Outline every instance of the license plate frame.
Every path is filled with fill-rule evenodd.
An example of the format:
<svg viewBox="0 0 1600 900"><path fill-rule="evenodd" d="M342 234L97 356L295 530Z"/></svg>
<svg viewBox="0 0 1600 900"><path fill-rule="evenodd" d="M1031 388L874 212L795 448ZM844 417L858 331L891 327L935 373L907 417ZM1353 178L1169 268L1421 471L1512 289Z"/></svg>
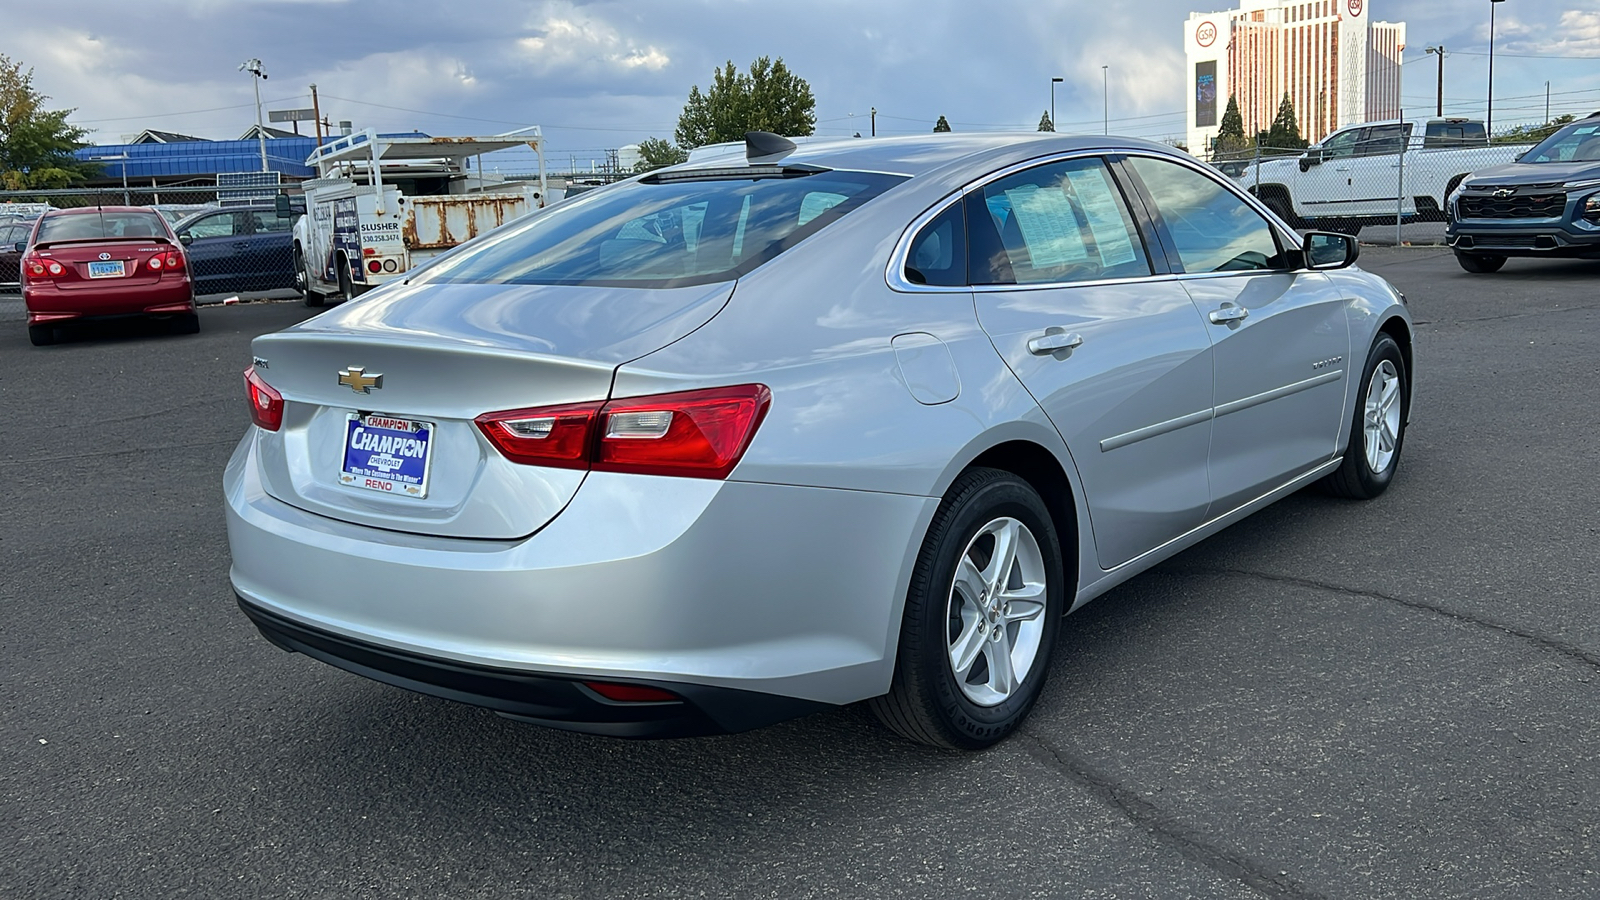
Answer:
<svg viewBox="0 0 1600 900"><path fill-rule="evenodd" d="M92 279L124 277L126 273L124 261L119 260L111 261L91 261L87 263L88 277Z"/></svg>
<svg viewBox="0 0 1600 900"><path fill-rule="evenodd" d="M436 423L369 412L347 412L341 456L340 483L351 488L411 499L427 498Z"/></svg>

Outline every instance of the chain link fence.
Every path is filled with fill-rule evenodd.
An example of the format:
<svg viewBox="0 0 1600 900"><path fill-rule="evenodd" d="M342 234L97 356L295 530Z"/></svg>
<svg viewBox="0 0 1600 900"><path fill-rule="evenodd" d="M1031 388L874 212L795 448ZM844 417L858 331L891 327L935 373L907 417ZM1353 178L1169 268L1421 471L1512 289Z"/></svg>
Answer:
<svg viewBox="0 0 1600 900"><path fill-rule="evenodd" d="M244 299L287 298L301 295L292 231L296 217L280 218L271 199L235 201L225 189L221 203L216 185L179 186L0 191L0 252L0 273L0 293L18 293L20 287L7 266L17 242L26 241L38 216L49 210L123 205L149 207L163 215L183 245L196 297L201 302L218 302L234 296Z"/></svg>
<svg viewBox="0 0 1600 900"><path fill-rule="evenodd" d="M1533 144L1509 144L1460 141L1429 146L1415 140L1403 150L1398 141L1303 149L1262 147L1230 159L1213 159L1210 163L1231 177L1297 229L1345 232L1373 244L1444 244L1447 198L1460 182L1474 172L1513 162Z"/></svg>

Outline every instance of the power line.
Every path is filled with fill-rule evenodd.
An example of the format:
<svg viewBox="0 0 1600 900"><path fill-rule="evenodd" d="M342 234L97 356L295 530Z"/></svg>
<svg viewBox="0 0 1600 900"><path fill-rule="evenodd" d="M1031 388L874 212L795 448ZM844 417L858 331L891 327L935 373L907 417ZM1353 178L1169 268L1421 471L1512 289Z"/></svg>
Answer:
<svg viewBox="0 0 1600 900"><path fill-rule="evenodd" d="M168 113L89 119L78 119L74 121L83 124L122 121L138 119L156 119L182 116L244 108L254 108L254 102L235 105L186 111ZM263 104L281 103L299 99L305 95L299 95L291 97L263 100Z"/></svg>
<svg viewBox="0 0 1600 900"><path fill-rule="evenodd" d="M324 93L322 96L339 101L397 111L408 112L421 115L484 122L494 124L525 126L527 122L493 119L452 114L394 106L350 98L346 98ZM641 126L629 128L543 124L543 128L558 128L566 130L575 130L632 133L655 130L659 128L676 126L661 126L658 122L656 126Z"/></svg>

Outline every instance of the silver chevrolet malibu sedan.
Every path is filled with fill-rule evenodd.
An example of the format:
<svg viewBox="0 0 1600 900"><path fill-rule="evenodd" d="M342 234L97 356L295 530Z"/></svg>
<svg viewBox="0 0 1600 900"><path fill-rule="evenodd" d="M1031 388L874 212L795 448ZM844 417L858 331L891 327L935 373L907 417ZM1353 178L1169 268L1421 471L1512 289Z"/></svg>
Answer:
<svg viewBox="0 0 1600 900"><path fill-rule="evenodd" d="M976 750L1002 739L1027 716L1049 671L1062 616L1139 572L1306 485L1358 500L1383 493L1397 469L1410 404L1413 326L1402 296L1384 280L1353 267L1358 245L1344 235L1296 233L1214 171L1172 148L1136 140L1031 133L794 143L752 132L745 147L591 192L478 238L389 286L254 343L246 384L254 422L224 474L233 586L243 611L272 644L377 680L548 726L633 738L733 732L864 699L895 733L933 745Z"/></svg>

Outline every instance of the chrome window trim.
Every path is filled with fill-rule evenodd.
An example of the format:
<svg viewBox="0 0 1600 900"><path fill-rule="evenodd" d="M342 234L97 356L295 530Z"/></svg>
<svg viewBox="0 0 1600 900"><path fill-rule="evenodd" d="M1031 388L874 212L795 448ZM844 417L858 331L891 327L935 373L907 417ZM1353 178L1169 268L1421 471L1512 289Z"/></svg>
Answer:
<svg viewBox="0 0 1600 900"><path fill-rule="evenodd" d="M1018 284L946 286L913 284L904 278L904 270L909 257L910 246L923 228L970 192L1021 171L1052 163L1084 158L1101 158L1113 154L1129 157L1136 156L1171 162L1186 167L1222 185L1249 206L1290 249L1302 249L1303 242L1298 235L1285 232L1258 198L1241 189L1228 178L1220 178L1201 163L1140 148L1102 148L1052 153L1018 162L974 179L940 199L912 221L903 232L890 255L884 278L890 289L900 293L991 293L999 291L1039 290L1110 285L1195 278L1233 277L1266 274L1297 274L1317 271L1309 267L1294 269L1265 269L1217 272L1155 274L1112 279Z"/></svg>

